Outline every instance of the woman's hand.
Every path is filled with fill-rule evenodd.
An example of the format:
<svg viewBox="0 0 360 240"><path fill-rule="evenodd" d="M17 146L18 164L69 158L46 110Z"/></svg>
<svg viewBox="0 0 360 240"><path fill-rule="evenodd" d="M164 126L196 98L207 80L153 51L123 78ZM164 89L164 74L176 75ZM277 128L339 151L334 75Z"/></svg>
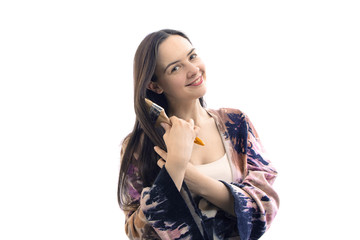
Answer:
<svg viewBox="0 0 360 240"><path fill-rule="evenodd" d="M199 130L199 128L195 126L193 120L185 121L174 116L170 118L172 126L165 123L161 123L162 127L166 130L163 138L167 147L167 153L157 147L153 149L166 161L164 165L165 165L166 169L173 181L179 191L180 191L184 178L186 169L191 157L195 138Z"/></svg>
<svg viewBox="0 0 360 240"><path fill-rule="evenodd" d="M194 121L191 119L188 121L183 120L174 116L170 118L172 126L165 123L161 123L161 125L166 131L163 138L167 147L167 160L166 165L171 165L181 169L185 169L191 157L195 138L199 130L199 128L194 125Z"/></svg>

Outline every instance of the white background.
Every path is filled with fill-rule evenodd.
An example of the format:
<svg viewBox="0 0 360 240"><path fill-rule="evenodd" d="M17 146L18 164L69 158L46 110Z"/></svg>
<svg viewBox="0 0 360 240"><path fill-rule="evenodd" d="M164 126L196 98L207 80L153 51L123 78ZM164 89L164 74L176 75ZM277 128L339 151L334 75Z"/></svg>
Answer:
<svg viewBox="0 0 360 240"><path fill-rule="evenodd" d="M131 131L134 121L132 94L132 61L137 46L148 33L166 28L183 30L190 38L207 65L208 92L205 98L209 108L228 107L238 108L248 113L280 174L275 185L281 197L280 211L272 226L262 239L358 239L359 198L358 194L359 124L360 37L360 8L356 1L221 1L117 1L82 1L78 0L48 1L9 1L0 2L0 160L0 239L124 239L124 218L116 199L120 144L125 135Z"/></svg>

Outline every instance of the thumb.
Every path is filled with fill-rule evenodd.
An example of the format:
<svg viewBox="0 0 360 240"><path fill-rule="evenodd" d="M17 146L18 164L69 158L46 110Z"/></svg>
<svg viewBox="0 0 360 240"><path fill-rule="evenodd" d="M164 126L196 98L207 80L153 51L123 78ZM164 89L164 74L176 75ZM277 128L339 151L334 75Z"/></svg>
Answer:
<svg viewBox="0 0 360 240"><path fill-rule="evenodd" d="M170 125L164 122L161 122L160 124L166 132L167 131L170 129Z"/></svg>

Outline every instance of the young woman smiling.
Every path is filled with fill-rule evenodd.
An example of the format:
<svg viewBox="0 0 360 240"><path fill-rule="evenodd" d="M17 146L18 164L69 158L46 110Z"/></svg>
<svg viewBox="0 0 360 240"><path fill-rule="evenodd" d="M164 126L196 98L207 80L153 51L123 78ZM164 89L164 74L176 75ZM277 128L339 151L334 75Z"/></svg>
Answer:
<svg viewBox="0 0 360 240"><path fill-rule="evenodd" d="M134 102L136 117L134 129L124 140L121 155L121 166L119 178L118 198L120 206L126 214L125 230L130 239L258 239L267 230L275 216L279 205L279 198L271 186L278 173L264 156L262 146L255 129L246 115L239 110L233 109L222 109L216 110L206 109L203 98L206 92L206 67L187 36L183 32L167 29L149 34L141 43L136 52L134 62ZM171 125L162 122L161 127L154 126L147 111L145 97L163 107L170 118ZM194 145L195 136L203 139L206 146Z"/></svg>

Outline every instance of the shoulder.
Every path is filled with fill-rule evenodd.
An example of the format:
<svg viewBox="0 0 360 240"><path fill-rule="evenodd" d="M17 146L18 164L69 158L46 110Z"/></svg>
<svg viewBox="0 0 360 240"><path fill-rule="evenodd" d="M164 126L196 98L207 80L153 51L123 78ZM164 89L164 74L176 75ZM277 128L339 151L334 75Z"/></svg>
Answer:
<svg viewBox="0 0 360 240"><path fill-rule="evenodd" d="M229 132L231 132L234 134L239 134L245 135L249 131L255 135L257 134L255 129L247 114L246 114L242 111L238 109L232 108L221 108L216 110L212 109L207 109L207 110L212 116L215 120L217 122L218 126L220 125Z"/></svg>
<svg viewBox="0 0 360 240"><path fill-rule="evenodd" d="M224 123L229 122L248 121L248 118L246 114L242 111L238 109L232 108L222 108L218 109L207 109L207 110L210 114L214 115L222 120Z"/></svg>

